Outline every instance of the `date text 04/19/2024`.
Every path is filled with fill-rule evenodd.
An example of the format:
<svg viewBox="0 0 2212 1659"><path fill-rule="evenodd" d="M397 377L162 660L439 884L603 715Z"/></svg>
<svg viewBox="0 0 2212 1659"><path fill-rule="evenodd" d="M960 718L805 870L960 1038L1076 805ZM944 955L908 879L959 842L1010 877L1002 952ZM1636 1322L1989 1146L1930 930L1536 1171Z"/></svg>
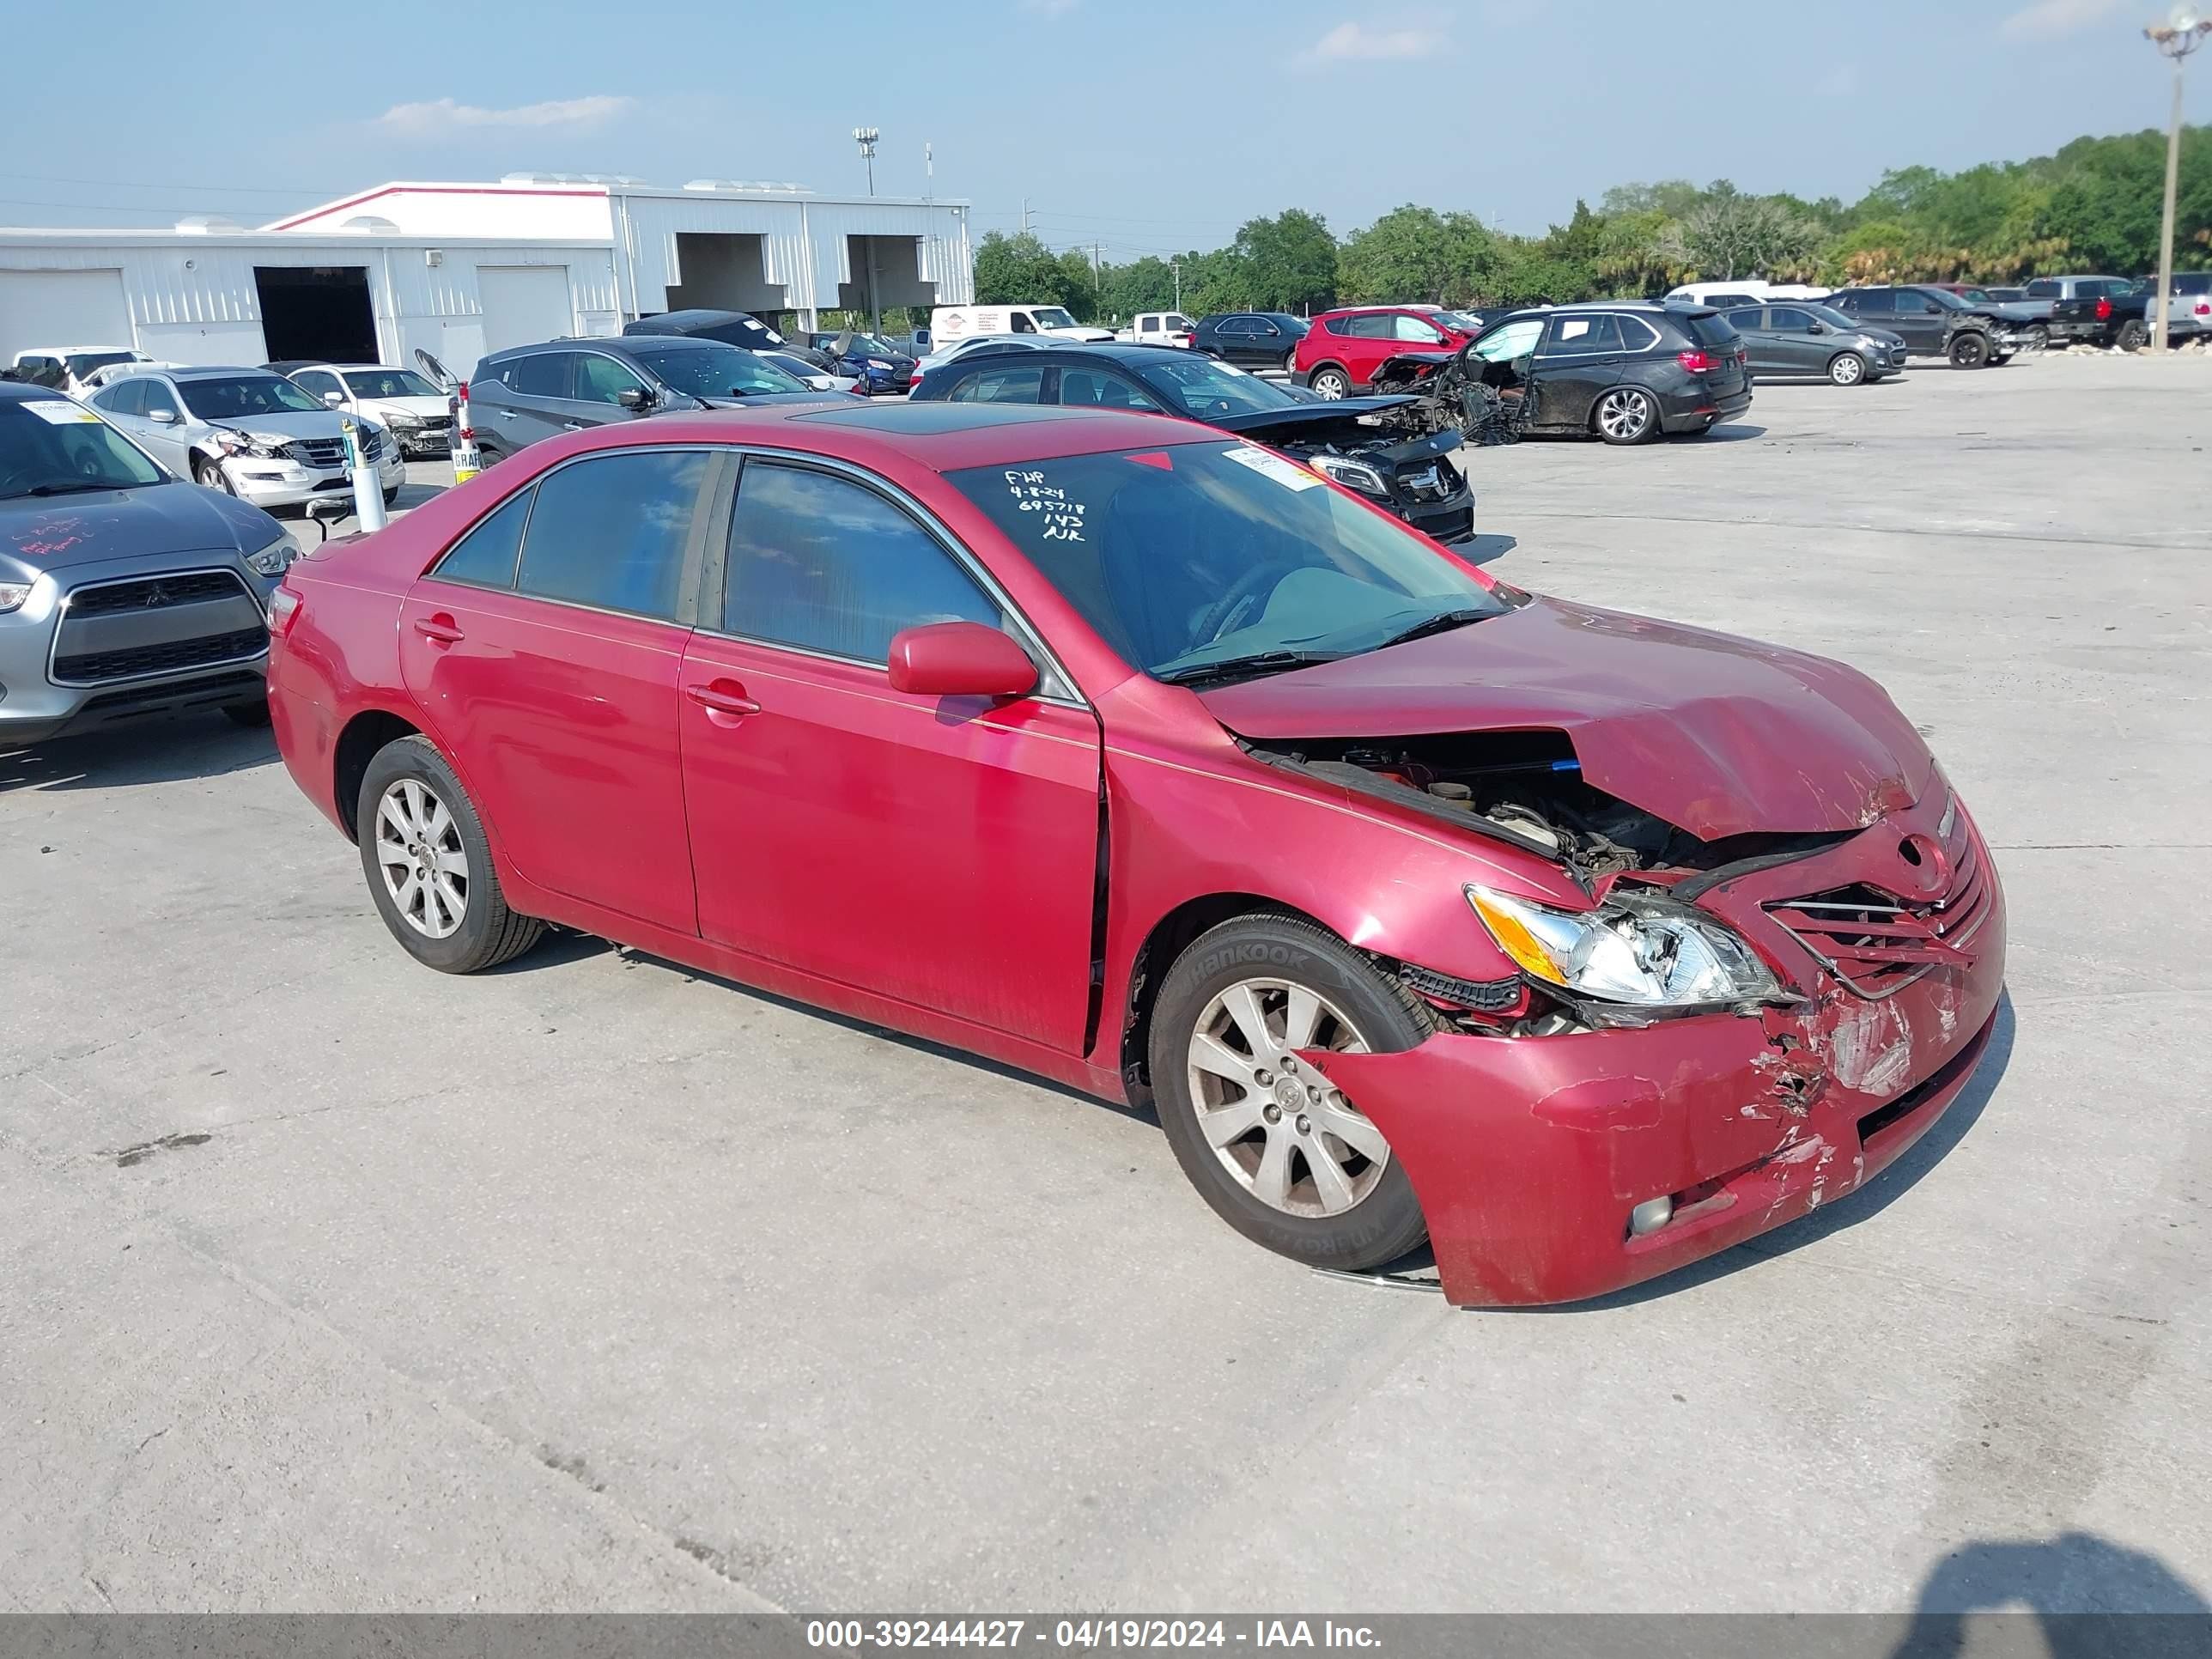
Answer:
<svg viewBox="0 0 2212 1659"><path fill-rule="evenodd" d="M810 1619L805 1629L809 1648L856 1651L866 1649L1016 1648L1039 1644L1057 1650L1212 1648L1310 1648L1370 1649L1378 1645L1376 1632L1364 1625L1296 1618L1240 1620L1152 1618L1067 1618L1048 1621L1042 1619L978 1618L973 1619Z"/></svg>

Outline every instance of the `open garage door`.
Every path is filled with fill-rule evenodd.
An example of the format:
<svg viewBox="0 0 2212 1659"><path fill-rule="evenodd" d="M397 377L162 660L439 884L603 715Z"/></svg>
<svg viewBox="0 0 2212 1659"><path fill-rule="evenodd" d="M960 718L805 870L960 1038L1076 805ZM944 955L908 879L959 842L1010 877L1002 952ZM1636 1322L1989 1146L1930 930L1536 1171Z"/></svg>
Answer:
<svg viewBox="0 0 2212 1659"><path fill-rule="evenodd" d="M54 270L0 270L0 364L12 362L17 352L36 347L62 345L133 346L134 337L120 269Z"/></svg>
<svg viewBox="0 0 2212 1659"><path fill-rule="evenodd" d="M566 266L479 266L477 275L483 319L483 351L490 352L517 345L534 343L575 333L576 328Z"/></svg>
<svg viewBox="0 0 2212 1659"><path fill-rule="evenodd" d="M666 288L668 310L697 307L736 310L763 317L782 313L788 309L786 285L769 283L764 268L765 239L760 234L682 232L676 236L679 282Z"/></svg>
<svg viewBox="0 0 2212 1659"><path fill-rule="evenodd" d="M340 362L378 362L379 348L366 267L256 266L254 275L262 320L264 349L270 361L304 359Z"/></svg>

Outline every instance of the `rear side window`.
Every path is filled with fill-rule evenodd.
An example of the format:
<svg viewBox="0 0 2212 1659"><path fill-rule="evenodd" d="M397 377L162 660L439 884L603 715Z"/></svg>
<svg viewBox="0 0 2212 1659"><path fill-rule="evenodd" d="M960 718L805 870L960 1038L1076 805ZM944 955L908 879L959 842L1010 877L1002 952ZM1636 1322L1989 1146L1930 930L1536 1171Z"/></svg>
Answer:
<svg viewBox="0 0 2212 1659"><path fill-rule="evenodd" d="M1346 320L1346 325L1341 331L1353 337L1389 339L1395 337L1396 318L1390 313L1354 315Z"/></svg>
<svg viewBox="0 0 2212 1659"><path fill-rule="evenodd" d="M709 457L704 452L647 452L595 456L556 469L537 485L538 501L524 538L517 586L530 594L653 617L674 619L687 546Z"/></svg>
<svg viewBox="0 0 2212 1659"><path fill-rule="evenodd" d="M1586 317L1558 316L1553 320L1550 350L1555 355L1574 355L1620 351L1624 346L1619 321L1613 315L1603 314Z"/></svg>
<svg viewBox="0 0 2212 1659"><path fill-rule="evenodd" d="M749 460L744 468L731 526L722 627L731 634L870 663L886 663L891 637L908 627L956 619L1003 627L1003 613L933 536L886 499L848 479L798 467Z"/></svg>
<svg viewBox="0 0 2212 1659"><path fill-rule="evenodd" d="M552 398L566 398L570 396L571 370L574 355L568 352L549 352L522 358L511 366L511 375L501 377L520 394Z"/></svg>
<svg viewBox="0 0 2212 1659"><path fill-rule="evenodd" d="M1765 327L1765 313L1758 308L1732 310L1726 313L1728 323L1740 333L1759 331ZM1802 314L1785 311L1777 311L1774 314L1774 327L1778 330L1791 326L1784 319Z"/></svg>
<svg viewBox="0 0 2212 1659"><path fill-rule="evenodd" d="M1345 316L1336 316L1324 319L1324 330L1332 335L1346 336L1352 332L1351 325L1356 319Z"/></svg>
<svg viewBox="0 0 2212 1659"><path fill-rule="evenodd" d="M432 574L442 580L503 589L513 587L519 554L534 490L527 488L501 505L469 530L437 565Z"/></svg>
<svg viewBox="0 0 2212 1659"><path fill-rule="evenodd" d="M1686 330L1698 344L1704 347L1718 348L1734 344L1739 338L1735 330L1725 319L1717 314L1696 314L1686 319Z"/></svg>
<svg viewBox="0 0 2212 1659"><path fill-rule="evenodd" d="M2062 292L2062 285L2055 280L2040 279L2029 282L2025 290L2030 298L2060 298Z"/></svg>
<svg viewBox="0 0 2212 1659"><path fill-rule="evenodd" d="M1894 313L1896 296L1893 289L1872 290L1853 296L1854 302L1850 309L1861 314L1877 315Z"/></svg>
<svg viewBox="0 0 2212 1659"><path fill-rule="evenodd" d="M1042 399L1042 369L1035 368L981 370L960 382L948 396L951 401L1021 404L1036 404Z"/></svg>

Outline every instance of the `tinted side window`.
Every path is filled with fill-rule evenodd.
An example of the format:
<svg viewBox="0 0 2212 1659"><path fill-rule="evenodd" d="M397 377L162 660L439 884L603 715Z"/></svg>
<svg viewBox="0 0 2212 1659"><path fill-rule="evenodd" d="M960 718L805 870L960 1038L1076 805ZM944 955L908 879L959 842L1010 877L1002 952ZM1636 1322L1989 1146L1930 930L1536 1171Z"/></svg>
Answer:
<svg viewBox="0 0 2212 1659"><path fill-rule="evenodd" d="M796 467L749 460L743 471L731 526L722 628L728 633L872 663L886 662L891 637L907 627L951 620L972 620L999 628L1005 621L999 608L934 538L889 501L848 479Z"/></svg>
<svg viewBox="0 0 2212 1659"><path fill-rule="evenodd" d="M1066 368L1060 373L1060 402L1065 405L1091 405L1155 411L1160 409L1159 402L1123 377L1091 369Z"/></svg>
<svg viewBox="0 0 2212 1659"><path fill-rule="evenodd" d="M623 391L643 389L643 381L631 370L611 358L594 353L577 354L574 389L570 395L576 399L616 404Z"/></svg>
<svg viewBox="0 0 2212 1659"><path fill-rule="evenodd" d="M575 354L562 352L539 353L516 361L512 366L512 376L502 375L507 383L520 394L551 398L565 398L570 396L571 366Z"/></svg>
<svg viewBox="0 0 2212 1659"><path fill-rule="evenodd" d="M961 381L948 396L951 401L1035 404L1042 400L1042 369L1036 368L981 370Z"/></svg>
<svg viewBox="0 0 2212 1659"><path fill-rule="evenodd" d="M1775 308L1769 313L1770 320L1767 325L1777 331L1808 331L1815 319L1808 313L1794 308ZM1748 325L1742 317L1732 313L1728 320L1741 331ZM1748 313L1753 319L1752 325L1756 325L1757 313Z"/></svg>
<svg viewBox="0 0 2212 1659"><path fill-rule="evenodd" d="M143 415L144 411L146 385L145 381L126 378L97 394L92 400L99 407L125 415Z"/></svg>
<svg viewBox="0 0 2212 1659"><path fill-rule="evenodd" d="M1765 313L1758 308L1729 310L1724 315L1729 325L1740 332L1761 331L1765 326ZM1789 326L1783 319L1799 313L1777 310L1774 313L1776 330Z"/></svg>
<svg viewBox="0 0 2212 1659"><path fill-rule="evenodd" d="M319 400L323 398L328 392L343 391L337 376L327 372L309 370L301 372L293 376L294 383Z"/></svg>
<svg viewBox="0 0 2212 1659"><path fill-rule="evenodd" d="M440 579L505 589L514 586L518 556L533 492L527 488L477 522L446 555L431 574Z"/></svg>
<svg viewBox="0 0 2212 1659"><path fill-rule="evenodd" d="M517 586L526 593L652 617L674 618L686 546L709 457L702 452L651 452L596 456L555 470L537 485L538 501L525 538Z"/></svg>
<svg viewBox="0 0 2212 1659"><path fill-rule="evenodd" d="M1893 295L1894 308L1898 314L1923 314L1933 313L1939 308L1938 302L1925 294L1912 290L1899 290Z"/></svg>
<svg viewBox="0 0 2212 1659"><path fill-rule="evenodd" d="M1346 336L1352 332L1351 324L1357 319L1348 317L1338 316L1326 319L1323 325L1326 331L1333 335Z"/></svg>
<svg viewBox="0 0 2212 1659"><path fill-rule="evenodd" d="M169 385L161 380L149 379L143 383L142 412L150 416L158 411L166 411L173 416L179 415L175 397Z"/></svg>
<svg viewBox="0 0 2212 1659"><path fill-rule="evenodd" d="M1577 355L1622 350L1622 337L1618 320L1609 314L1583 317L1559 316L1553 319L1550 350L1556 355Z"/></svg>
<svg viewBox="0 0 2212 1659"><path fill-rule="evenodd" d="M2039 279L2028 283L2025 291L2030 298L2056 298L2061 295L2061 284L2054 279Z"/></svg>
<svg viewBox="0 0 2212 1659"><path fill-rule="evenodd" d="M1341 331L1353 337L1389 339L1395 337L1395 328L1396 319L1390 313L1354 315L1346 320L1345 328Z"/></svg>
<svg viewBox="0 0 2212 1659"><path fill-rule="evenodd" d="M1894 291L1884 289L1869 291L1856 296L1856 302L1851 308L1854 312L1867 315L1892 314L1896 309Z"/></svg>

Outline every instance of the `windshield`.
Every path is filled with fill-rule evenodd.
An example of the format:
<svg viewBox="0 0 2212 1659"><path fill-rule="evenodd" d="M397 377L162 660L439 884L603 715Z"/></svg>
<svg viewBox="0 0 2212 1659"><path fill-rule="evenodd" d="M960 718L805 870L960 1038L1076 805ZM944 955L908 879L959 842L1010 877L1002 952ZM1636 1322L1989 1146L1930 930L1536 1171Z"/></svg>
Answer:
<svg viewBox="0 0 2212 1659"><path fill-rule="evenodd" d="M347 371L342 376L357 398L374 398L441 396L439 389L424 377L407 369L380 369Z"/></svg>
<svg viewBox="0 0 2212 1659"><path fill-rule="evenodd" d="M1140 375L1146 384L1188 416L1200 419L1300 406L1300 401L1269 382L1206 358L1188 354L1176 354L1169 361L1146 363Z"/></svg>
<svg viewBox="0 0 2212 1659"><path fill-rule="evenodd" d="M907 355L879 337L869 334L856 333L852 336L850 352L855 355L883 356L902 356Z"/></svg>
<svg viewBox="0 0 2212 1659"><path fill-rule="evenodd" d="M1061 307L1048 307L1034 308L1031 314L1038 325L1045 329L1076 328L1079 325L1069 312Z"/></svg>
<svg viewBox="0 0 2212 1659"><path fill-rule="evenodd" d="M1437 323L1454 331L1472 335L1480 330L1481 323L1479 319L1460 312L1447 310L1436 310L1429 313Z"/></svg>
<svg viewBox="0 0 2212 1659"><path fill-rule="evenodd" d="M1925 295L1937 303L1940 307L1948 310L1963 310L1967 308L1967 302L1947 290L1931 288L1913 290Z"/></svg>
<svg viewBox="0 0 2212 1659"><path fill-rule="evenodd" d="M190 411L204 421L224 421L252 416L297 412L329 414L325 405L289 381L276 376L255 374L226 379L191 380L179 381L179 389Z"/></svg>
<svg viewBox="0 0 2212 1659"><path fill-rule="evenodd" d="M94 413L77 404L59 398L0 399L0 499L66 495L93 489L133 488L166 482L167 474Z"/></svg>
<svg viewBox="0 0 2212 1659"><path fill-rule="evenodd" d="M728 345L686 348L635 349L631 355L671 389L696 398L710 398L758 393L805 392L804 382L754 354Z"/></svg>
<svg viewBox="0 0 2212 1659"><path fill-rule="evenodd" d="M143 361L137 352L125 351L76 353L68 355L63 359L68 372L82 381L98 369L112 365Z"/></svg>
<svg viewBox="0 0 2212 1659"><path fill-rule="evenodd" d="M1865 331L1866 325L1827 305L1815 302L1795 301L1794 306L1834 328L1853 332Z"/></svg>
<svg viewBox="0 0 2212 1659"><path fill-rule="evenodd" d="M762 360L794 376L803 380L808 377L820 375L823 372L819 368L801 359L780 353L758 353Z"/></svg>
<svg viewBox="0 0 2212 1659"><path fill-rule="evenodd" d="M1280 652L1296 659L1251 665L1245 673L1370 651L1430 617L1495 616L1506 608L1474 570L1388 516L1356 501L1285 457L1237 442L1073 456L947 474L1123 659L1158 678L1187 678L1205 665Z"/></svg>

